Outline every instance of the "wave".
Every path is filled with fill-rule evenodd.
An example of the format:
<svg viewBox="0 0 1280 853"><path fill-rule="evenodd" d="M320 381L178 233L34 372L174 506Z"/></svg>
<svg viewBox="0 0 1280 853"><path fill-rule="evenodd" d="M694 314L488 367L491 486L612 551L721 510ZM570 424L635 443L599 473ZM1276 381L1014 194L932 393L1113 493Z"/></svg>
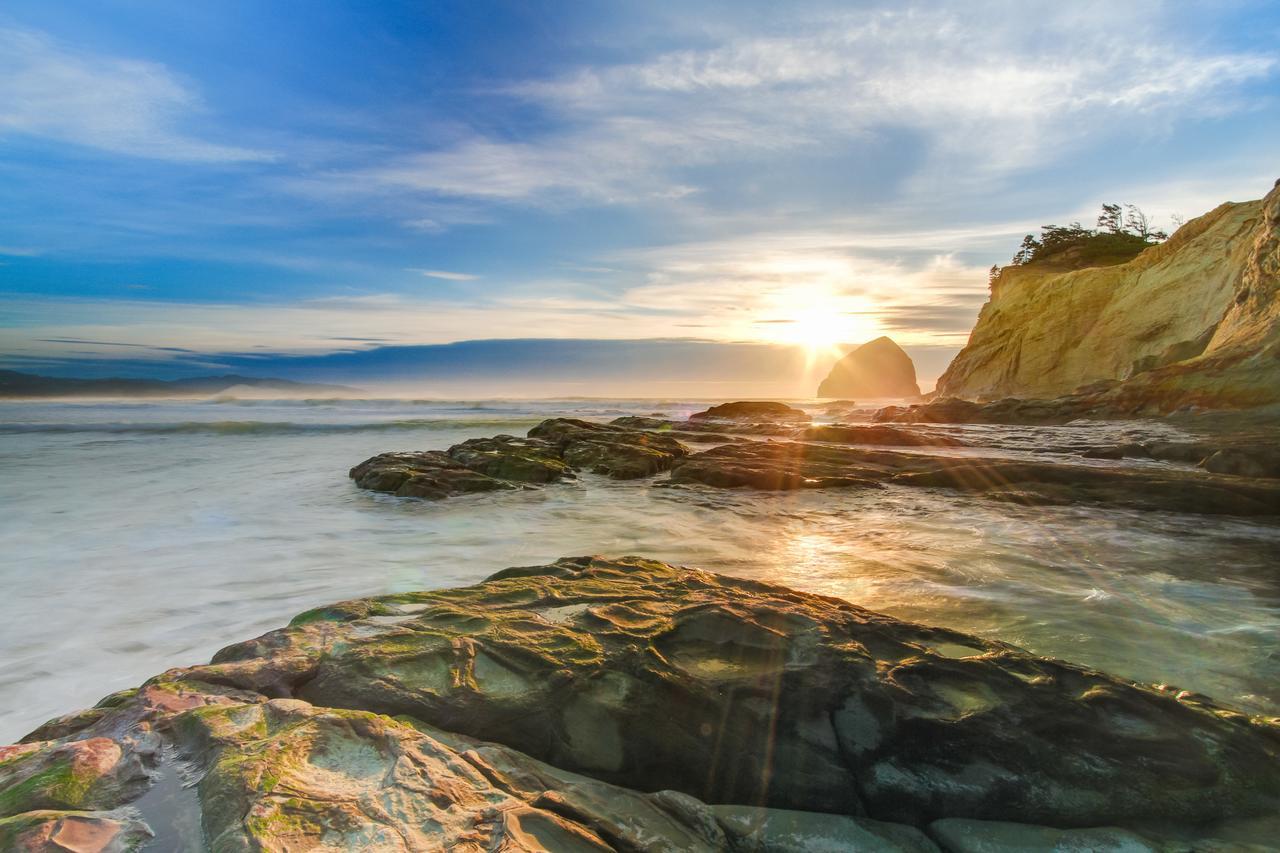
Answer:
<svg viewBox="0 0 1280 853"><path fill-rule="evenodd" d="M83 424L51 423L0 424L0 434L68 433L149 434L279 435L288 434L401 431L408 430L438 431L464 429L488 429L517 428L531 426L541 421L539 417L516 417L497 419L405 419L389 421L352 423L304 423L284 421L191 421L171 423L87 423Z"/></svg>

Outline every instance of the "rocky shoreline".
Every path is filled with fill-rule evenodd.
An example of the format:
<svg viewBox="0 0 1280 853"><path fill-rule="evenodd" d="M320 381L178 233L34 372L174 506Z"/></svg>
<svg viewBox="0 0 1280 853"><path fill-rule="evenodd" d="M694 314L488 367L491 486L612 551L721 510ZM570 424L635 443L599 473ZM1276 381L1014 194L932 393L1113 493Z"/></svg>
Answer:
<svg viewBox="0 0 1280 853"><path fill-rule="evenodd" d="M407 497L437 499L475 492L536 488L593 473L623 480L652 478L653 486L739 488L773 491L839 488L932 488L1033 505L1091 504L1133 509L1219 515L1280 516L1280 452L1259 437L1222 437L1197 441L1146 440L1115 444L1083 443L1070 449L1078 459L1012 457L997 447L962 439L937 428L942 423L1009 423L1011 410L1025 415L1014 423L1044 424L1038 416L1024 417L1052 405L1031 400L982 404L945 400L900 410L893 407L876 412L873 423L812 424L804 412L779 404L727 404L683 421L625 416L607 424L560 418L547 420L530 429L526 438L506 435L465 441L442 451L399 452L376 455L352 469L349 476L362 488ZM1100 467L1087 461L1128 459L1183 463L1181 467L1127 465Z"/></svg>
<svg viewBox="0 0 1280 853"><path fill-rule="evenodd" d="M85 711L51 721L0 754L0 845L7 849L124 850L198 826L211 850L719 850L1264 849L1191 846L1192 835L1239 843L1273 830L1280 801L1280 719L1248 716L1173 687L1141 685L961 633L904 622L834 599L637 558L584 558L506 570L475 586L351 601L302 613L287 627L224 649L208 665L171 670ZM153 795L165 777L185 780L185 794L164 802Z"/></svg>
<svg viewBox="0 0 1280 853"><path fill-rule="evenodd" d="M900 850L904 851L1261 849L1280 832L1280 718L1251 716L1176 687L1138 684L963 633L898 620L834 599L639 558L585 557L502 571L477 586L348 601L302 613L287 627L221 650L208 665L171 670L87 709L49 722L0 753L0 849L114 851L208 846L211 850ZM861 414L849 402L824 422L780 403L734 403L683 420L630 416L606 423L554 417L517 436L467 439L444 450L380 453L350 470L357 487L407 498L439 500L474 493L549 488L603 477L695 497L700 490L933 489L962 498L1203 514L1280 517L1280 479L1264 431L1219 431L1184 439L1087 430L1068 442L1032 431L1035 453L1019 449L1023 438L956 426L1042 419L1047 404L938 402Z"/></svg>

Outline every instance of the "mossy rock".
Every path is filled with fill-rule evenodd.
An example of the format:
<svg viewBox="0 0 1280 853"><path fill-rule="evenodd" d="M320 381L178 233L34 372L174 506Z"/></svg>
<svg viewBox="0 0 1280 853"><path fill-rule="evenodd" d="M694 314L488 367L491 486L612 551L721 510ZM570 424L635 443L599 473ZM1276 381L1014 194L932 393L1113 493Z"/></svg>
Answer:
<svg viewBox="0 0 1280 853"><path fill-rule="evenodd" d="M292 695L317 705L414 718L434 727L503 744L560 767L643 790L672 788L703 800L856 815L917 824L945 816L1087 827L1137 819L1206 820L1275 809L1280 801L1280 728L1194 696L1144 687L959 633L901 622L834 599L639 559L574 558L546 566L506 570L479 586L385 597L335 609L336 619L305 621L237 649L233 662L190 670L188 676L262 690L291 685Z"/></svg>

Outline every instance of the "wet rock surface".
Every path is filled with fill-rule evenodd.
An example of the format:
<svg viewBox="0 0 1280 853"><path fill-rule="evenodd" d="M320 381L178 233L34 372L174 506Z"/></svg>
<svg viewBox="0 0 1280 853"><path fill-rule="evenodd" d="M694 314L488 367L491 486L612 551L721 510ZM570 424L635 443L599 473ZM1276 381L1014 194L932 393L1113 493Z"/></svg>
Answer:
<svg viewBox="0 0 1280 853"><path fill-rule="evenodd" d="M749 488L763 490L784 490L834 488L882 488L881 480L887 479L887 470L871 461L871 457L852 449L794 442L770 441L725 445L688 456L675 467L668 482L677 485L698 483L721 488Z"/></svg>
<svg viewBox="0 0 1280 853"><path fill-rule="evenodd" d="M683 458L672 471L669 484L776 490L828 488L877 488L892 486L941 488L1024 504L1101 504L1144 510L1255 516L1280 515L1280 483L1270 480L1208 475L1194 471L1157 468L1126 468L978 456L950 456L771 440L721 446Z"/></svg>
<svg viewBox="0 0 1280 853"><path fill-rule="evenodd" d="M835 599L640 559L571 558L546 566L509 569L476 586L344 602L299 615L288 627L222 650L209 665L167 671L137 690L112 695L95 709L51 721L26 743L0 751L0 839L8 849L128 850L149 839L145 790L161 750L182 757L197 819L209 850L527 850L994 850L1147 843L1150 824L1175 827L1266 818L1280 808L1280 721L1243 715L1186 691L1143 686L960 633L896 620ZM78 754L94 756L59 794L34 796L28 768L73 765Z"/></svg>
<svg viewBox="0 0 1280 853"><path fill-rule="evenodd" d="M633 479L652 475L667 470L689 451L676 438L660 433L630 429L616 424L602 424L575 419L554 419L543 422L530 430L530 437L546 440L554 444L564 463L574 468L607 475L616 479Z"/></svg>
<svg viewBox="0 0 1280 853"><path fill-rule="evenodd" d="M113 812L52 811L28 812L0 820L0 849L17 853L121 853L139 849L152 839L149 829L126 810Z"/></svg>
<svg viewBox="0 0 1280 853"><path fill-rule="evenodd" d="M670 468L688 449L670 435L572 419L551 419L533 427L525 438L504 435L466 440L443 451L392 452L377 455L352 468L349 475L359 487L404 497L438 499L471 493L530 488L577 477L577 471L589 471L622 480L652 475Z"/></svg>
<svg viewBox="0 0 1280 853"><path fill-rule="evenodd" d="M1136 426L1108 432L1126 438L1110 444L1091 443L1089 431L1063 444L1027 444L1027 435L1005 443L997 436L958 437L956 426L899 422L806 425L791 421L767 422L698 419L675 421L662 418L627 416L606 424L562 417L539 423L526 437L500 436L467 440L444 450L378 454L350 470L357 486L400 496L437 499L463 494L537 488L590 473L622 480L652 478L670 470L670 476L653 481L660 486L696 485L776 491L837 488L930 487L1030 505L1098 504L1142 510L1250 516L1280 515L1280 455L1264 439L1265 429L1200 439L1167 439ZM1140 463L1110 466L1089 463L1096 460ZM707 448L692 453L684 441ZM998 455L978 455L982 446Z"/></svg>
<svg viewBox="0 0 1280 853"><path fill-rule="evenodd" d="M1102 418L1132 415L1132 412L1119 412L1106 408L1090 396L1080 395L1048 399L1023 399L1011 398L987 402L978 402L957 398L941 398L907 406L889 406L877 411L872 419L878 422L903 423L1001 424L1008 425L1057 425L1092 417Z"/></svg>
<svg viewBox="0 0 1280 853"><path fill-rule="evenodd" d="M395 719L368 711L319 708L299 700L275 699L263 703L192 713L180 721L179 738L189 752L201 756L205 770L198 786L205 834L212 849L312 850L318 843L335 850L509 850L606 851L614 850L709 851L725 849L724 835L705 805L671 792L646 795L559 770L502 746L474 741L407 718Z"/></svg>
<svg viewBox="0 0 1280 853"><path fill-rule="evenodd" d="M905 429L886 425L868 424L864 425L828 425L811 427L796 433L795 437L800 440L852 444L861 444L891 446L922 446L955 447L967 446L965 442L944 434L918 429Z"/></svg>

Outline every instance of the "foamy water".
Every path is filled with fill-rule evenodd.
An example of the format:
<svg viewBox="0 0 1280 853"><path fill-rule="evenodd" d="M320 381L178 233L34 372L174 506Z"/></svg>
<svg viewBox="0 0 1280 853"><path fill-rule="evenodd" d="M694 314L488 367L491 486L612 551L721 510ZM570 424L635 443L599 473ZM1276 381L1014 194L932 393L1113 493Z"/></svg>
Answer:
<svg viewBox="0 0 1280 853"><path fill-rule="evenodd" d="M1271 522L1080 508L1028 508L920 489L772 494L653 488L649 481L617 482L594 476L537 491L487 494L429 503L361 492L346 477L347 468L380 451L442 448L470 436L523 432L542 419L560 414L606 420L621 414L683 414L703 407L701 402L619 400L461 403L387 401L64 403L0 403L0 742L11 741L51 716L83 707L169 667L204 662L220 647L280 626L302 609L345 598L474 582L501 568L584 554L638 554L835 595L892 615L969 631L1144 681L1173 683L1251 710L1280 714L1280 526ZM1065 455L1092 432L1124 433L1138 426L961 429L1022 455L1050 446Z"/></svg>

